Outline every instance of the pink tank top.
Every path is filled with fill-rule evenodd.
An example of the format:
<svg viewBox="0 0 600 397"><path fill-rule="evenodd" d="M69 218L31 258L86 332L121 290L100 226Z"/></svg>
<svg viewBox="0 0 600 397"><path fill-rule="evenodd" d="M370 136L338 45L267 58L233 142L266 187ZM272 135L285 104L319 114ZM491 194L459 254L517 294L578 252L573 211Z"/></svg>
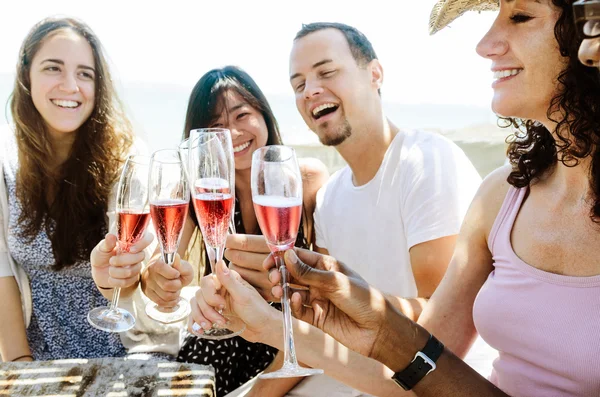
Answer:
<svg viewBox="0 0 600 397"><path fill-rule="evenodd" d="M482 338L500 353L494 362L490 381L511 396L542 396L546 397L563 396L600 396L600 276L576 277L552 274L528 265L514 253L511 243L511 231L516 217L527 192L527 188L517 189L511 187L492 228L488 241L489 248L493 256L494 268L479 292L474 304L473 315L476 328ZM564 233L569 233L566 224Z"/></svg>

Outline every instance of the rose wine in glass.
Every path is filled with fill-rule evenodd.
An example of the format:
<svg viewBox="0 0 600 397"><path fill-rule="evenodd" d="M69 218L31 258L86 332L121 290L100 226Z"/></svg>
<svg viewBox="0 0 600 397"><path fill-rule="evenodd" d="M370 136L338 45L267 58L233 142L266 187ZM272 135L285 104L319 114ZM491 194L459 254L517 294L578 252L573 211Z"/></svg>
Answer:
<svg viewBox="0 0 600 397"><path fill-rule="evenodd" d="M235 199L235 168L232 143L229 129L198 129L191 132L188 144L189 170L190 184L193 188L193 204L208 255L211 268L214 274L215 264L222 259L228 231L233 216ZM227 321L226 325L222 327L217 324L213 324L211 329L195 334L199 337L209 339L226 339L240 334L245 329L245 325L238 317L226 312L221 313Z"/></svg>
<svg viewBox="0 0 600 397"><path fill-rule="evenodd" d="M179 245L188 211L190 191L185 168L178 150L165 149L154 152L150 162L149 189L150 212L161 249L164 261L168 266L173 264ZM155 320L167 324L177 322L186 318L189 314L191 309L188 301L180 297L177 304L173 307L162 307L151 301L146 306L146 314Z"/></svg>
<svg viewBox="0 0 600 397"><path fill-rule="evenodd" d="M297 360L295 351L290 303L290 296L289 277L283 258L285 251L293 248L297 236L302 210L302 180L295 153L292 148L278 145L271 145L256 150L252 155L251 185L254 208L259 225L275 260L276 265L282 276L283 295L282 301L284 328L284 363L280 370L273 372L260 374L260 378L280 378L306 376L322 374L324 370L300 367Z"/></svg>
<svg viewBox="0 0 600 397"><path fill-rule="evenodd" d="M150 219L150 214L148 206L148 158L144 156L133 155L128 157L123 169L118 183L116 207L117 217L117 249L118 253L128 252L131 246L140 240L143 236ZM131 313L124 309L117 307L120 294L120 288L114 288L112 301L108 307L99 307L91 310L87 317L90 324L96 328L109 332L124 332L134 327L135 319Z"/></svg>

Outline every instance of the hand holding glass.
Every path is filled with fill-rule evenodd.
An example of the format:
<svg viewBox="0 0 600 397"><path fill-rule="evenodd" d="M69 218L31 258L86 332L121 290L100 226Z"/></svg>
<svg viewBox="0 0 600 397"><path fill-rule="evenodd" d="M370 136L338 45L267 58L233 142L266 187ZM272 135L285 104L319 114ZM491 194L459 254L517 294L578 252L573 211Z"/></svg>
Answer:
<svg viewBox="0 0 600 397"><path fill-rule="evenodd" d="M193 198L194 208L203 237L208 255L211 268L214 274L215 264L222 259L228 230L234 207L235 183L235 168L232 143L229 129L199 129L192 131L188 142L189 152L189 173L190 184L193 188ZM221 313L227 321L225 328L213 323L211 330L206 330L197 336L208 339L224 339L239 335L245 328L243 322L236 316L226 313Z"/></svg>
<svg viewBox="0 0 600 397"><path fill-rule="evenodd" d="M153 154L150 162L149 191L150 211L157 237L159 241L164 262L168 265L172 265L179 246L185 221L187 217L190 191L188 182L179 152L167 149L157 151ZM186 318L190 312L190 306L187 300L180 297L176 306L172 307L162 307L151 301L146 306L146 314L155 320L167 324L177 322Z"/></svg>
<svg viewBox="0 0 600 397"><path fill-rule="evenodd" d="M282 302L284 326L284 363L280 370L260 375L262 379L306 376L322 374L324 370L299 367L294 344L291 313L288 274L283 258L285 251L293 248L297 235L302 212L302 179L294 151L291 147L273 145L261 148L255 151L252 158L251 185L254 207L259 225L275 260L276 265L281 273L283 292Z"/></svg>
<svg viewBox="0 0 600 397"><path fill-rule="evenodd" d="M117 235L118 239L117 248L118 253L128 252L131 246L140 240L144 234L150 218L148 203L148 157L135 155L128 157L121 174L117 189L116 211L117 215ZM91 325L101 330L109 332L124 332L134 327L135 319L131 313L124 309L117 307L120 294L120 288L115 288L110 306L95 308L88 313L88 320Z"/></svg>

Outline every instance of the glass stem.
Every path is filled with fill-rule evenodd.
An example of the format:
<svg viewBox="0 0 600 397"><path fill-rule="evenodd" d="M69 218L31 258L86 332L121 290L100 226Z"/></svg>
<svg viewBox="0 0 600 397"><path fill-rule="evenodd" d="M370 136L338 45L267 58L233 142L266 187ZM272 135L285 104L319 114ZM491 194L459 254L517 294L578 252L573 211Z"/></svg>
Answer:
<svg viewBox="0 0 600 397"><path fill-rule="evenodd" d="M116 287L118 288L114 288L113 293L112 299L110 304L109 309L111 312L115 312L117 310L121 289L120 287ZM117 242L117 255L121 254L122 251L121 246L119 242Z"/></svg>
<svg viewBox="0 0 600 397"><path fill-rule="evenodd" d="M207 251L211 268L211 272L215 274L215 266L217 262L223 259L224 249L224 247L212 247L207 245Z"/></svg>
<svg viewBox="0 0 600 397"><path fill-rule="evenodd" d="M120 295L121 289L120 287L116 287L118 288L114 288L113 293L112 302L111 300L110 309L112 311L116 311L117 307L118 307L118 303Z"/></svg>
<svg viewBox="0 0 600 397"><path fill-rule="evenodd" d="M298 365L295 349L293 334L292 318L290 304L290 292L288 274L283 258L284 252L280 252L274 253L274 257L276 265L280 272L282 277L282 284L283 294L281 304L282 302L282 307L284 330L284 360L283 367L297 367Z"/></svg>
<svg viewBox="0 0 600 397"><path fill-rule="evenodd" d="M175 253L164 253L163 255L163 259L166 264L170 266L173 264L175 256Z"/></svg>

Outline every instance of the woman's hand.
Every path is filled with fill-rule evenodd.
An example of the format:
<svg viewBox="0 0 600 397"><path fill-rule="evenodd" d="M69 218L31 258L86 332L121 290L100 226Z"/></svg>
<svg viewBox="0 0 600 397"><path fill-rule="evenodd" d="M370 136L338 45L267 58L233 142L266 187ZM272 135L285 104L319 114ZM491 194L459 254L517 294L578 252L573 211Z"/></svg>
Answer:
<svg viewBox="0 0 600 397"><path fill-rule="evenodd" d="M114 234L108 233L103 240L99 242L90 255L90 259L92 267L92 274L94 281L99 289L103 292L117 287L124 289L129 287L136 288L139 281L142 262L145 258L144 249L148 247L154 238L151 233L146 232L141 240L131 246L129 252L117 254L117 238ZM125 291L122 291L122 296L126 295Z"/></svg>
<svg viewBox="0 0 600 397"><path fill-rule="evenodd" d="M281 313L269 305L258 292L255 288L248 283L235 271L227 268L224 262L220 261L216 267L216 273L203 277L201 281L201 287L197 292L191 303L192 310L188 326L190 332L199 335L205 330L211 329L213 322L226 327L226 319L217 311L225 308L225 313L230 312L246 324L246 330L240 335L245 339L252 342L267 342L271 335L281 335Z"/></svg>
<svg viewBox="0 0 600 397"><path fill-rule="evenodd" d="M257 235L231 234L227 236L226 249L224 255L226 259L230 261L230 265L229 269L238 273L244 280L255 288L263 298L269 301L279 301L271 293L271 284L268 279L268 274L263 265L264 261L270 254L270 250L264 237Z"/></svg>
<svg viewBox="0 0 600 397"><path fill-rule="evenodd" d="M142 290L146 296L158 305L167 308L176 306L182 289L193 281L194 275L194 270L190 263L181 259L179 254L176 254L172 266L165 263L161 254L154 256L142 273Z"/></svg>

